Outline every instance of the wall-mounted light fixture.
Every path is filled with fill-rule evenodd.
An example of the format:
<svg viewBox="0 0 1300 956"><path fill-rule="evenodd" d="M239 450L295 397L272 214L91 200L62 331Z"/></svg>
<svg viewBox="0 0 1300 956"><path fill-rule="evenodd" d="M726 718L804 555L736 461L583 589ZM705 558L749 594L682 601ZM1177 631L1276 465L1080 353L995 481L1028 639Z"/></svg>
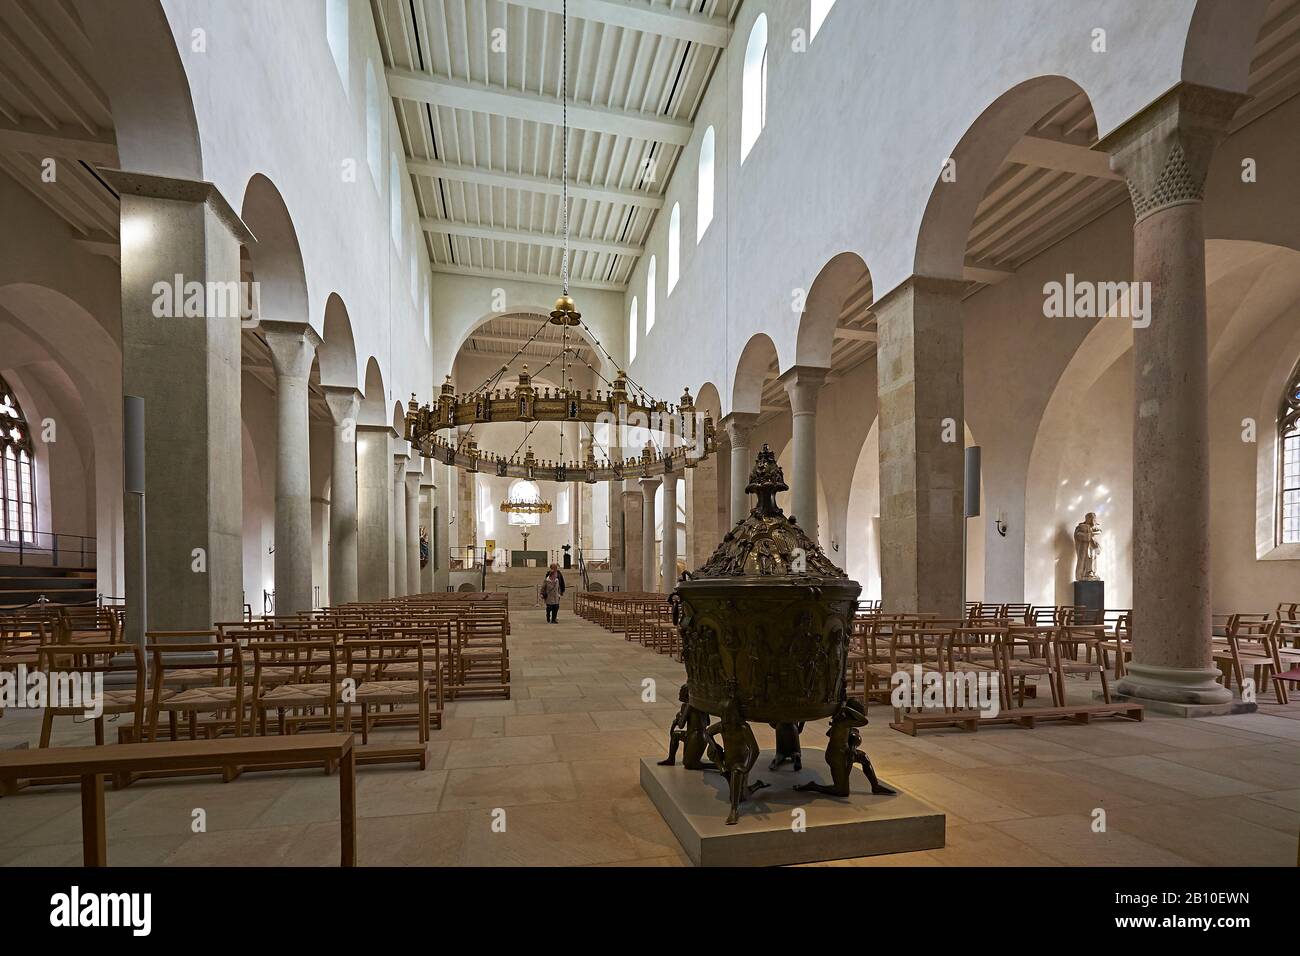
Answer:
<svg viewBox="0 0 1300 956"><path fill-rule="evenodd" d="M995 526L998 533L1001 537L1006 537L1008 530L1008 526L1005 517L1005 511L999 511L995 520Z"/></svg>

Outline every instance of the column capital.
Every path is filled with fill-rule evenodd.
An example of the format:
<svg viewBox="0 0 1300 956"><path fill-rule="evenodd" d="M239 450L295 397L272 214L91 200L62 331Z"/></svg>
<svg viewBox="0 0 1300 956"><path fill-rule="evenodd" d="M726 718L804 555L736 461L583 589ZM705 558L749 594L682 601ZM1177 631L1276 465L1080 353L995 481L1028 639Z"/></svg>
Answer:
<svg viewBox="0 0 1300 956"><path fill-rule="evenodd" d="M866 311L879 320L880 311L889 308L909 294L914 295L919 293L933 296L946 297L956 300L969 288L969 283L963 279L947 278L917 274L913 274L873 301Z"/></svg>
<svg viewBox="0 0 1300 956"><path fill-rule="evenodd" d="M793 366L777 379L785 388L790 400L793 415L813 414L816 410L817 398L831 371L829 368L812 366Z"/></svg>
<svg viewBox="0 0 1300 956"><path fill-rule="evenodd" d="M289 320L274 320L260 319L257 327L262 331L272 355L273 363L277 376L304 380L310 375L311 365L317 349L322 343L322 339L309 323Z"/></svg>
<svg viewBox="0 0 1300 956"><path fill-rule="evenodd" d="M337 426L341 426L349 420L355 424L361 401L363 396L359 389L351 386L344 386L322 385L322 390L333 419L333 423Z"/></svg>
<svg viewBox="0 0 1300 956"><path fill-rule="evenodd" d="M422 476L420 472L407 471L405 477L408 494L418 495Z"/></svg>
<svg viewBox="0 0 1300 956"><path fill-rule="evenodd" d="M751 432L758 419L758 413L742 412L734 411L721 419L719 424L723 427L732 446L747 446Z"/></svg>
<svg viewBox="0 0 1300 956"><path fill-rule="evenodd" d="M1245 94L1181 82L1103 138L1096 147L1109 153L1111 169L1124 176L1138 221L1162 209L1181 204L1203 201L1205 182L1213 152L1226 133L1229 121L1249 96Z"/></svg>
<svg viewBox="0 0 1300 956"><path fill-rule="evenodd" d="M358 423L357 428L358 432L377 435L384 434L388 436L391 440L395 441L401 437L397 430L390 425L380 424L362 424Z"/></svg>
<svg viewBox="0 0 1300 956"><path fill-rule="evenodd" d="M652 497L655 493L661 484L661 478L657 476L651 477L643 477L638 480L643 495L647 497Z"/></svg>
<svg viewBox="0 0 1300 956"><path fill-rule="evenodd" d="M117 169L101 169L100 173L120 195L130 195L145 198L160 199L206 205L218 219L226 226L237 241L244 245L255 245L257 240L215 185L209 182L183 179Z"/></svg>

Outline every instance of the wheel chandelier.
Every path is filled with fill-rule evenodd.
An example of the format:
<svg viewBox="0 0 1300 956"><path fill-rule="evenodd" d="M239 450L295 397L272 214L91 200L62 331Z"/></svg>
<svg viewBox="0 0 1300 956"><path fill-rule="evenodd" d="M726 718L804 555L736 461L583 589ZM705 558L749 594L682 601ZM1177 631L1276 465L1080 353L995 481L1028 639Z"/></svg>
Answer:
<svg viewBox="0 0 1300 956"><path fill-rule="evenodd" d="M436 403L420 406L414 394L408 404L404 435L420 455L473 472L493 472L498 476L562 482L579 480L587 482L669 474L693 467L717 449L713 419L697 412L688 388L675 405L655 399L623 371L583 320L569 291L569 270L567 72L567 0L564 5L562 57L563 165L562 223L564 239L561 294L550 314L507 364L472 391L458 394L448 374ZM568 360L583 361L577 349L569 344L570 330L580 327L617 372L612 383L590 363L582 362L608 388L574 389ZM529 346L551 324L562 328L562 350L534 374L523 363L516 388L502 387L502 379ZM647 429L652 435L637 457L596 460L594 426L599 423L610 425L609 435L623 437L629 427ZM472 433L477 425L514 422L528 426L523 439L509 456L481 451ZM521 459L518 454L541 421L561 424L561 456L554 460L539 460L529 445ZM584 460L562 460L564 423L586 426L593 436ZM534 386L532 378L558 360L561 384L555 388Z"/></svg>

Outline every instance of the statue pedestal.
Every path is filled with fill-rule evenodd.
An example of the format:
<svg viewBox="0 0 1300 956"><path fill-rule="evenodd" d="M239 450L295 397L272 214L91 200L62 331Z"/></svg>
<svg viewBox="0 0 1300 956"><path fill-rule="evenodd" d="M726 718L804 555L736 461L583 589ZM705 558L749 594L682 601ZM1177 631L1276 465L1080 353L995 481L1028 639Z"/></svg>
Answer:
<svg viewBox="0 0 1300 956"><path fill-rule="evenodd" d="M1100 580L1081 581L1075 580L1073 584L1074 602L1075 607L1084 607L1095 614L1092 620L1096 623L1102 623L1105 606L1105 600L1104 581Z"/></svg>
<svg viewBox="0 0 1300 956"><path fill-rule="evenodd" d="M651 756L641 759L640 776L642 788L655 804L690 859L696 866L775 866L942 848L945 844L946 815L909 794L873 795L864 773L854 768L850 796L842 798L793 790L794 785L812 780L830 784L831 774L821 749L802 749L803 769L796 773L787 765L774 772L766 768L774 753L767 749L750 773L750 781L762 780L770 784L741 805L741 817L734 827L725 824L729 809L728 785L720 772L687 770L681 766L661 767ZM803 809L803 833L794 829L795 809Z"/></svg>

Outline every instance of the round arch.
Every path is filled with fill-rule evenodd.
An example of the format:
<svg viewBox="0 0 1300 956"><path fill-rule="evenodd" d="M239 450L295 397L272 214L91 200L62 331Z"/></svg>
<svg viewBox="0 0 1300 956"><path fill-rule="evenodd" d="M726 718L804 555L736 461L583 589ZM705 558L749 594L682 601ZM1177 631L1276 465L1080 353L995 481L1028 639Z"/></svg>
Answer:
<svg viewBox="0 0 1300 956"><path fill-rule="evenodd" d="M249 260L259 291L259 314L268 319L287 321L308 321L310 314L304 265L296 230L280 191L269 178L259 173L252 176L246 186L240 216L258 241L248 249Z"/></svg>
<svg viewBox="0 0 1300 956"><path fill-rule="evenodd" d="M351 321L346 305L337 293L331 293L326 302L323 325L322 343L316 352L320 367L321 385L328 386L357 387L358 372L355 345Z"/></svg>
<svg viewBox="0 0 1300 956"><path fill-rule="evenodd" d="M809 289L797 333L795 365L830 368L835 329L846 301L853 289L865 282L870 284L870 272L860 256L853 252L844 252L834 257L823 266Z"/></svg>
<svg viewBox="0 0 1300 956"><path fill-rule="evenodd" d="M120 169L193 180L203 180L201 142L187 74L177 48L175 36L162 4L156 0L118 0L112 4L94 0L73 0L96 62L96 75L110 101Z"/></svg>
<svg viewBox="0 0 1300 956"><path fill-rule="evenodd" d="M362 388L363 394L358 415L358 425L379 426L389 424L387 395L385 381L377 358L371 355L367 362L364 383Z"/></svg>
<svg viewBox="0 0 1300 956"><path fill-rule="evenodd" d="M985 108L962 136L937 176L918 229L913 266L915 275L960 279L963 274L966 246L976 211L994 177L1012 148L1029 129L1051 109L1070 97L1086 92L1074 80L1058 75L1046 75L1027 80L1002 93Z"/></svg>
<svg viewBox="0 0 1300 956"><path fill-rule="evenodd" d="M6 366L25 341L54 364L67 388L60 388L68 405L85 418L83 450L91 456L95 510L96 564L100 592L119 597L125 594L125 569L122 552L123 516L122 480L121 353L117 343L94 316L76 300L48 286L19 282L0 286L0 337L13 347L6 351ZM18 335L3 336L6 319L16 322Z"/></svg>
<svg viewBox="0 0 1300 956"><path fill-rule="evenodd" d="M780 367L778 352L772 339L766 333L757 333L749 339L739 357L733 377L730 412L757 413L761 410L761 400L764 384L775 365L779 373Z"/></svg>
<svg viewBox="0 0 1300 956"><path fill-rule="evenodd" d="M539 321L549 319L553 306L546 306L535 304L526 304L501 311L491 311L484 313L466 325L456 340L453 348L444 353L444 368L438 373L439 377L452 373L455 363L466 343L483 326L495 320L514 318L519 319L535 319ZM611 367L611 363L596 348L597 341L580 326L575 326L570 330L587 342L597 353L600 363L598 371L607 378L612 380L615 369Z"/></svg>
<svg viewBox="0 0 1300 956"><path fill-rule="evenodd" d="M1181 74L1183 81L1235 92L1245 92L1255 45L1269 5L1268 0L1198 0L1189 23L1184 50Z"/></svg>

